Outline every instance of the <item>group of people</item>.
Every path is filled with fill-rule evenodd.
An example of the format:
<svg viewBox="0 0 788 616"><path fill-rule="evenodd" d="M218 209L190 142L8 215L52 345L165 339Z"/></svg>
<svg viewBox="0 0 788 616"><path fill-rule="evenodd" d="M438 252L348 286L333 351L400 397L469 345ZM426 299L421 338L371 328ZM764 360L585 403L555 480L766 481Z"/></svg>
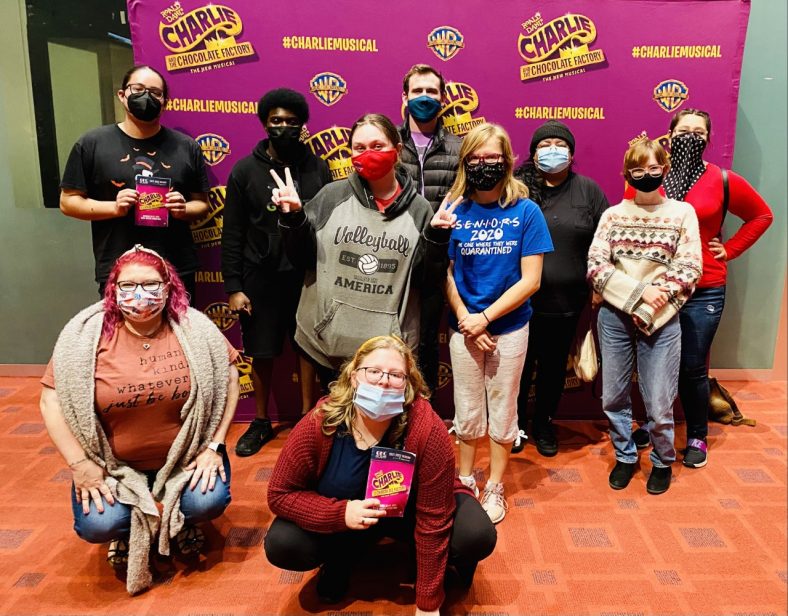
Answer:
<svg viewBox="0 0 788 616"><path fill-rule="evenodd" d="M290 89L275 89L261 98L257 113L268 136L234 166L227 183L222 242L222 272L230 309L240 314L244 352L252 357L257 416L236 444L237 456L254 455L274 434L266 411L273 363L288 337L301 358L302 417L286 440L269 484L268 504L277 517L266 535L265 550L271 564L298 571L320 567L317 591L325 601L338 601L347 590L350 554L386 536L412 545L417 613L436 613L444 599L443 581L448 569L467 587L479 562L495 548L495 526L507 513L504 483L509 456L522 450L528 431L528 393L536 389L531 434L540 455L555 456L560 448L553 421L563 390L567 358L580 317L589 304L599 308L597 329L602 358L603 404L617 461L608 480L614 490L626 487L635 471L639 448L652 444L649 493L668 490L675 451L673 405L678 391L688 421L684 465L697 468L707 463L708 352L724 305L726 262L750 247L772 222L769 208L744 178L702 160L712 127L707 113L689 108L676 114L670 126L671 153L644 137L624 154L625 198L613 208L595 181L572 171L576 139L567 125L550 120L533 132L527 161L517 168L511 139L500 125L484 123L461 139L446 132L439 119L445 79L430 65L414 65L403 79L404 124L398 128L383 114L364 114L350 129L353 174L331 183L328 167L299 139L310 112L304 96ZM166 80L149 66L129 70L117 95L126 112L124 122L90 131L74 145L62 179L61 210L92 222L96 275L102 299L73 318L61 333L45 376L41 406L49 434L74 473L73 506L76 532L89 542L110 542L109 562L128 567L127 588L136 593L149 585L148 546L169 555L172 540L182 552L198 551L204 538L196 523L219 516L229 502L230 467L224 442L238 396L236 352L203 314L189 307L198 262L187 224L205 213L208 182L198 145L159 123L168 95ZM372 452L381 447L414 453L416 458L410 494L402 517L390 517L379 499L365 497ZM459 475L450 436L428 401L437 384L438 326L448 303ZM168 227L135 225L139 177L167 178ZM648 422L633 432L630 392L635 359ZM482 491L474 472L477 444L488 437L491 463ZM720 230L728 209L745 223L724 242ZM315 403L315 374L324 396Z"/></svg>

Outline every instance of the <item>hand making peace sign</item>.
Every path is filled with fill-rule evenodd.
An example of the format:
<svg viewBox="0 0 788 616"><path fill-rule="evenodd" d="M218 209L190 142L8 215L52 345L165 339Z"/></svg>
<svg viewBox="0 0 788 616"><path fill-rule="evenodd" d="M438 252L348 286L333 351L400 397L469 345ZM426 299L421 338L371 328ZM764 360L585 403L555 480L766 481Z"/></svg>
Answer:
<svg viewBox="0 0 788 616"><path fill-rule="evenodd" d="M449 204L451 196L448 193L435 213L430 223L431 227L435 228L450 229L456 225L457 219L457 215L453 213L456 208L465 198L461 196Z"/></svg>
<svg viewBox="0 0 788 616"><path fill-rule="evenodd" d="M285 182L280 178L275 170L271 169L270 172L278 187L272 190L272 201L283 213L294 212L302 209L302 204L294 185L289 167L285 167Z"/></svg>

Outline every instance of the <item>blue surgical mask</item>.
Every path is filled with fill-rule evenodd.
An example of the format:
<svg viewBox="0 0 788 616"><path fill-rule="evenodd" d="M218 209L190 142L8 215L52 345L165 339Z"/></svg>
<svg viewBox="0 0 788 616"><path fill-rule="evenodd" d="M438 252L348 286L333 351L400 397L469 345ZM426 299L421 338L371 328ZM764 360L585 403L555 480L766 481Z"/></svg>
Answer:
<svg viewBox="0 0 788 616"><path fill-rule="evenodd" d="M410 116L419 122L427 122L433 120L438 114L441 108L441 102L427 95L423 95L408 101L407 105Z"/></svg>
<svg viewBox="0 0 788 616"><path fill-rule="evenodd" d="M561 172L569 166L570 162L570 153L569 148L556 146L549 146L536 149L536 165L542 172L551 174Z"/></svg>
<svg viewBox="0 0 788 616"><path fill-rule="evenodd" d="M353 400L354 404L371 420L381 422L397 416L404 412L405 394L404 390L377 387L363 382L359 382Z"/></svg>

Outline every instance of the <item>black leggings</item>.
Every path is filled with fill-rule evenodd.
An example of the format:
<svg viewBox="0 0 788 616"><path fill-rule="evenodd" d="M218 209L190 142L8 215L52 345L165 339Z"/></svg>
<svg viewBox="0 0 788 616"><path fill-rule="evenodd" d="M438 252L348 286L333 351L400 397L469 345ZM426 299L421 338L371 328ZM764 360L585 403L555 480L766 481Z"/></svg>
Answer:
<svg viewBox="0 0 788 616"><path fill-rule="evenodd" d="M535 398L533 420L533 432L536 437L555 415L564 389L566 374L567 359L574 338L580 315L558 316L533 314L530 323L528 346L525 363L521 378L518 399L518 425L521 430L527 431L527 408L530 386L535 381ZM536 374L534 379L533 374L535 369Z"/></svg>
<svg viewBox="0 0 788 616"><path fill-rule="evenodd" d="M318 567L325 562L346 562L353 558L363 548L378 541L384 537L390 537L414 544L413 521L406 516L402 519L384 520L367 530L325 534L306 531L293 522L276 517L266 535L264 544L266 555L270 563L280 568L293 571L307 571ZM497 533L489 517L476 499L464 492L457 492L455 496L456 508L449 546L449 564L456 567L463 583L469 587L477 563L491 554L497 541Z"/></svg>

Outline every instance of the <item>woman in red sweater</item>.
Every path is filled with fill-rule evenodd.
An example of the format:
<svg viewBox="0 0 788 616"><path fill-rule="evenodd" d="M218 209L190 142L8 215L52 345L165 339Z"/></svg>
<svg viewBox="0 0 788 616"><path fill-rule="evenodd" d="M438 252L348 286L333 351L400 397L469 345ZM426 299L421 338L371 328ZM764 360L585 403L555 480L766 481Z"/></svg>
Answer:
<svg viewBox="0 0 788 616"><path fill-rule="evenodd" d="M403 540L414 546L416 565L416 614L437 614L444 598L443 582L447 564L454 566L463 585L470 586L477 563L491 553L495 545L497 535L491 521L472 494L456 480L454 450L444 425L427 400L428 391L411 352L405 342L393 336L379 336L366 341L344 366L337 381L331 384L330 394L296 425L282 449L269 485L268 504L277 517L266 534L265 549L269 562L283 569L303 571L320 567L317 585L318 596L325 602L339 602L348 589L350 568L362 549L387 536ZM364 498L372 450L376 445L413 452L416 457L411 489L403 517L387 517L377 498Z"/></svg>
<svg viewBox="0 0 788 616"><path fill-rule="evenodd" d="M699 468L707 464L707 445L709 392L707 358L724 308L727 271L727 262L739 256L757 241L771 224L774 216L765 201L745 179L728 170L728 211L744 220L744 224L726 241L720 236L725 215L723 177L720 167L702 160L702 154L711 137L711 121L708 112L686 108L675 115L670 124L671 150L671 168L664 181L666 196L690 203L695 209L698 219L702 246L703 274L692 297L680 311L682 342L679 393L687 424L687 446L683 463L686 467Z"/></svg>

